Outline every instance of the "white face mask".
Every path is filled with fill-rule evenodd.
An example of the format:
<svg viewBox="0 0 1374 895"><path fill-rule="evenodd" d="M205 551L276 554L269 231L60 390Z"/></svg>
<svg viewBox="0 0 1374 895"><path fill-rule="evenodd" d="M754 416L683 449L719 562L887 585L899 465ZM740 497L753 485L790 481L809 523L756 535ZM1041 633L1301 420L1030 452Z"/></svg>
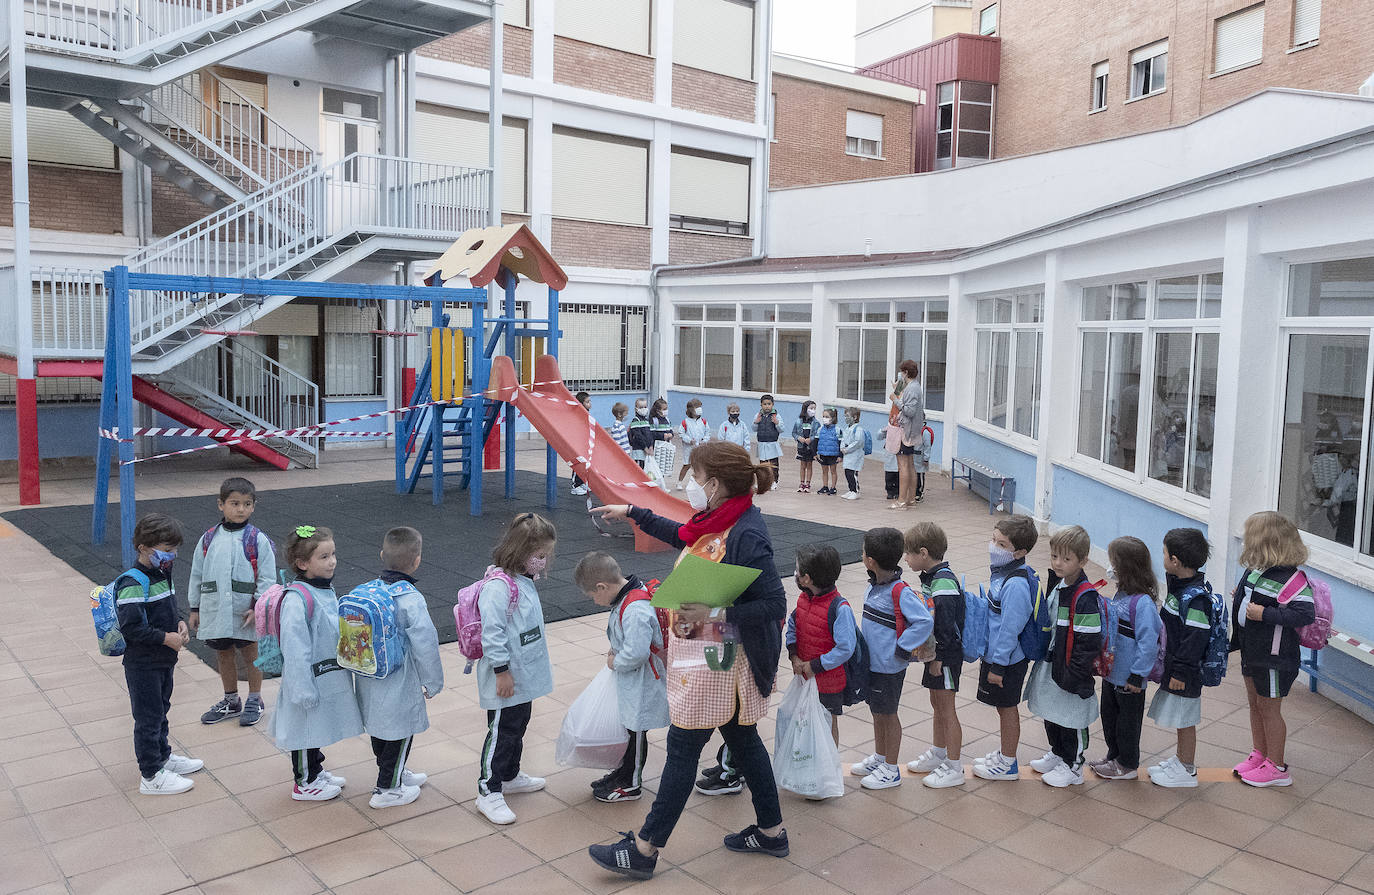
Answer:
<svg viewBox="0 0 1374 895"><path fill-rule="evenodd" d="M993 567L1003 566L1011 562L1015 559L1014 553L999 546L995 542L989 541L989 552L990 562Z"/></svg>
<svg viewBox="0 0 1374 895"><path fill-rule="evenodd" d="M706 509L709 505L709 498L703 486L697 482L694 476L689 476L686 483L685 488L686 496L691 507L695 510L699 512Z"/></svg>

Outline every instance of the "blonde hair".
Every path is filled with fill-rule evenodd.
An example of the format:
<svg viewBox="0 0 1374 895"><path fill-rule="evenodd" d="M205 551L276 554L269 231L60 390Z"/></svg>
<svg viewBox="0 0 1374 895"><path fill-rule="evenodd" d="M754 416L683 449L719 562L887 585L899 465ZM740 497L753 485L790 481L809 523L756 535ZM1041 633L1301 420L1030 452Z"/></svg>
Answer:
<svg viewBox="0 0 1374 895"><path fill-rule="evenodd" d="M906 553L915 554L923 547L932 559L942 561L948 548L948 540L945 532L938 524L930 521L922 521L915 524L904 532L904 549Z"/></svg>
<svg viewBox="0 0 1374 895"><path fill-rule="evenodd" d="M1068 551L1080 560L1087 560L1091 547L1090 535L1081 526L1073 525L1059 530L1050 537L1049 545L1051 550L1058 552Z"/></svg>
<svg viewBox="0 0 1374 895"><path fill-rule="evenodd" d="M1299 566L1307 561L1309 553L1297 527L1291 520L1275 511L1262 511L1249 516L1245 522L1240 564L1248 568L1262 570L1278 566Z"/></svg>
<svg viewBox="0 0 1374 895"><path fill-rule="evenodd" d="M556 529L550 521L534 513L523 513L516 516L500 541L492 551L492 563L508 573L525 574L525 561L541 548L556 543Z"/></svg>

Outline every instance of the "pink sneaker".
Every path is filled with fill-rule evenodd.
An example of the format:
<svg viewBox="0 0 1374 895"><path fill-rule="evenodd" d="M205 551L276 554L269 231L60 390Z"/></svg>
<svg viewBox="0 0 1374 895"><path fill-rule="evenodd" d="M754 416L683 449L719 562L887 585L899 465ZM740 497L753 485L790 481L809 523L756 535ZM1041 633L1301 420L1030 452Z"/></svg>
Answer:
<svg viewBox="0 0 1374 895"><path fill-rule="evenodd" d="M1233 776L1240 777L1260 766L1265 760L1265 756L1257 750L1252 750L1247 757L1247 758L1233 768Z"/></svg>
<svg viewBox="0 0 1374 895"><path fill-rule="evenodd" d="M1279 786L1289 786L1293 782L1286 768L1281 770L1271 761L1265 758L1260 765L1246 772L1241 774L1242 781L1250 785L1258 787Z"/></svg>

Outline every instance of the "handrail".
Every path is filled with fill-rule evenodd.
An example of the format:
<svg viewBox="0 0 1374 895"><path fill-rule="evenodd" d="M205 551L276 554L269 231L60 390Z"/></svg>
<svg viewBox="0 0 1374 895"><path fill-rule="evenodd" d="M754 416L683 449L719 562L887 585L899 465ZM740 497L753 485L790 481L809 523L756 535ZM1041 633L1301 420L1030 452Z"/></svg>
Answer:
<svg viewBox="0 0 1374 895"><path fill-rule="evenodd" d="M233 339L218 342L212 351L202 351L168 373L178 385L188 383L221 402L229 403L251 420L278 429L294 429L317 425L319 421L318 385L239 340Z"/></svg>
<svg viewBox="0 0 1374 895"><path fill-rule="evenodd" d="M30 43L81 52L85 54L121 58L145 55L154 48L175 44L179 38L201 33L218 20L231 20L243 14L242 6L269 7L277 0L101 0L24 0L25 29Z"/></svg>

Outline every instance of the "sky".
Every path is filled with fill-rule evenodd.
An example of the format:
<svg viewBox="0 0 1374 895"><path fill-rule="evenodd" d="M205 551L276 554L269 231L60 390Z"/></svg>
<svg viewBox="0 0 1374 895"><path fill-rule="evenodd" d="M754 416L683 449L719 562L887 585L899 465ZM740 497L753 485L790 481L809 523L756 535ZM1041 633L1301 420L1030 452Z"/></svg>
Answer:
<svg viewBox="0 0 1374 895"><path fill-rule="evenodd" d="M855 0L773 0L773 49L777 52L823 61L852 65L854 58Z"/></svg>

